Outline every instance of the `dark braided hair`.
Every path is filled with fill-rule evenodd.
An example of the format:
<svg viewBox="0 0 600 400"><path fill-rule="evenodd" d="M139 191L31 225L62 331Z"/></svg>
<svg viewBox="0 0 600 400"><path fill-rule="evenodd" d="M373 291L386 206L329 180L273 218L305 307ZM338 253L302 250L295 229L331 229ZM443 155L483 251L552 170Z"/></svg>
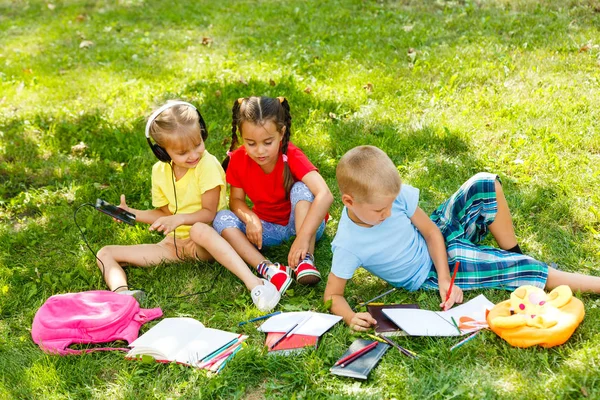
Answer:
<svg viewBox="0 0 600 400"><path fill-rule="evenodd" d="M222 166L226 171L230 158L230 153L238 147L238 143L237 130L241 131L241 127L244 122L250 122L258 125L262 125L271 120L276 126L280 133L285 126L285 131L281 143L281 151L286 159L291 133L291 122L292 118L288 101L283 97L274 98L268 97L252 97L236 99L232 108L232 131L231 144L229 149L227 158L223 161ZM292 186L294 181L291 171L287 162L284 162L284 187L288 198Z"/></svg>

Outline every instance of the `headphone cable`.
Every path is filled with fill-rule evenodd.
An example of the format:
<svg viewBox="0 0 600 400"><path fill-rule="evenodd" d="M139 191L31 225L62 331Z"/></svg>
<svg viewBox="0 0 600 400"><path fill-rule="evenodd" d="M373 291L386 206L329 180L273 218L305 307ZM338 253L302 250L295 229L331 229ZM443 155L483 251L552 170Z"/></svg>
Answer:
<svg viewBox="0 0 600 400"><path fill-rule="evenodd" d="M94 256L97 261L102 265L102 277L106 282L105 271L105 266L102 260L98 257L96 252L92 249L86 237L84 232L78 223L76 217L79 210L85 206L89 206L96 209L92 203L82 203L74 212L73 219L74 217L74 222L80 233L87 247ZM125 287L129 290L135 290L135 288L132 288L127 285L121 285L111 291L115 292L119 289Z"/></svg>
<svg viewBox="0 0 600 400"><path fill-rule="evenodd" d="M172 161L169 164L171 168L172 174L172 179L173 189L175 201L175 211L172 215L176 215L178 210L178 203L176 189L175 179L175 175L173 166ZM173 231L173 241L177 258L181 261L185 260L178 254L178 250L176 242L176 227Z"/></svg>

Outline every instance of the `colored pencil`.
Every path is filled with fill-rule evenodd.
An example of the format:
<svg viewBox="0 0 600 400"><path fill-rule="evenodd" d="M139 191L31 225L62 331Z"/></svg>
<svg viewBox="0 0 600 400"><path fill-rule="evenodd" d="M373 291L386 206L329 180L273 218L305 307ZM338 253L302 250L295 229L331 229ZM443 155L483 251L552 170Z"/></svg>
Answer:
<svg viewBox="0 0 600 400"><path fill-rule="evenodd" d="M385 340L380 337L374 335L368 334L366 335L372 339L376 340L383 343L386 343Z"/></svg>
<svg viewBox="0 0 600 400"><path fill-rule="evenodd" d="M463 334L462 333L459 327L454 318L455 317L451 317L451 319L454 325L458 331L459 335Z"/></svg>
<svg viewBox="0 0 600 400"><path fill-rule="evenodd" d="M382 335L378 336L382 339L387 343L392 346L396 348L402 353L412 358L417 358L417 354L399 345L386 337Z"/></svg>
<svg viewBox="0 0 600 400"><path fill-rule="evenodd" d="M375 348L379 343L378 341L374 341L368 345L358 350L339 360L335 363L336 366L340 364L342 368L349 364L364 354Z"/></svg>
<svg viewBox="0 0 600 400"><path fill-rule="evenodd" d="M445 303L447 302L451 294L457 272L458 271L460 262L458 260L455 265L449 288L447 293L444 304Z"/></svg>
<svg viewBox="0 0 600 400"><path fill-rule="evenodd" d="M396 290L396 288L393 288L365 302L361 303L354 308L357 308L363 306L376 300Z"/></svg>
<svg viewBox="0 0 600 400"><path fill-rule="evenodd" d="M248 323L257 321L262 320L281 313L281 311L277 311L273 313L272 313L262 316L257 317L246 321L239 322L237 326L241 326Z"/></svg>
<svg viewBox="0 0 600 400"><path fill-rule="evenodd" d="M478 331L477 331L469 336L465 339L462 340L450 348L450 352L451 351L463 345L474 338L480 331L479 329Z"/></svg>
<svg viewBox="0 0 600 400"><path fill-rule="evenodd" d="M218 373L223 369L227 362L231 360L236 353L243 347L241 345L235 349L223 362L218 368L216 372L217 373Z"/></svg>
<svg viewBox="0 0 600 400"><path fill-rule="evenodd" d="M286 332L285 332L283 336L282 336L273 343L270 347L270 349L272 349L290 334L299 324L300 323L296 323Z"/></svg>

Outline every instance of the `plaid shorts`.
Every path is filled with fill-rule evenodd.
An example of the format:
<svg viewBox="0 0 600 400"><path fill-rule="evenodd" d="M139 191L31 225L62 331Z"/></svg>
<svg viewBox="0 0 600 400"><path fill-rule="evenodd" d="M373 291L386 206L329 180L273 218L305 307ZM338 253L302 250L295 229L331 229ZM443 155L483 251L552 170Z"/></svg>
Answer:
<svg viewBox="0 0 600 400"><path fill-rule="evenodd" d="M489 173L477 173L466 182L451 197L432 213L431 219L440 229L445 239L451 272L456 262L460 261L454 284L465 290L484 288L492 288L513 290L523 285L531 285L544 289L548 273L547 265L528 256L478 244L488 233L488 227L495 219L497 212L495 181L499 176ZM421 289L438 289L437 273L433 265Z"/></svg>

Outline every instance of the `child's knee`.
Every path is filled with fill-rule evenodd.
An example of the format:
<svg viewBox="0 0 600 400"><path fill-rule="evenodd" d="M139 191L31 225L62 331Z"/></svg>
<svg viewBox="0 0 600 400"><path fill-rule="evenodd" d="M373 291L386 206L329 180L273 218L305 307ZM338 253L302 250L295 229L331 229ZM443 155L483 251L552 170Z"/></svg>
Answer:
<svg viewBox="0 0 600 400"><path fill-rule="evenodd" d="M216 231L207 224L200 222L196 222L190 230L190 238L198 244L201 244L203 240L207 238L212 233Z"/></svg>
<svg viewBox="0 0 600 400"><path fill-rule="evenodd" d="M97 266L101 269L105 268L104 262L105 263L109 260L115 259L114 258L114 257L111 250L111 246L104 246L106 247L102 247L97 253L96 256L96 260Z"/></svg>
<svg viewBox="0 0 600 400"><path fill-rule="evenodd" d="M228 210L223 210L218 212L213 222L213 227L218 234L222 234L225 229L232 228L236 228L242 230L243 223L232 211Z"/></svg>
<svg viewBox="0 0 600 400"><path fill-rule="evenodd" d="M311 202L314 200L314 196L306 184L300 181L295 183L292 187L290 191L290 200L293 205L300 201L306 201Z"/></svg>

